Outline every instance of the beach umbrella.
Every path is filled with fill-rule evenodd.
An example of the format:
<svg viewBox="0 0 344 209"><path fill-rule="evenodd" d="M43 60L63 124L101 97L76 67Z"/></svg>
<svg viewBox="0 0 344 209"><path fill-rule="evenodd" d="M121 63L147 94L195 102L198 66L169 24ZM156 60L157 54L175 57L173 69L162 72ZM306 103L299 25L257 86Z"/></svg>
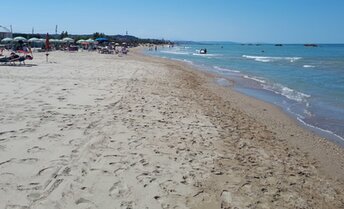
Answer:
<svg viewBox="0 0 344 209"><path fill-rule="evenodd" d="M34 37L32 38L31 38L27 41L32 42L39 42L41 40L39 39Z"/></svg>
<svg viewBox="0 0 344 209"><path fill-rule="evenodd" d="M19 36L17 37L16 37L12 40L17 41L24 41L22 42L27 41L27 39L23 37Z"/></svg>
<svg viewBox="0 0 344 209"><path fill-rule="evenodd" d="M109 40L110 39L104 38L99 38L95 39L96 41L101 42L105 42Z"/></svg>
<svg viewBox="0 0 344 209"><path fill-rule="evenodd" d="M85 42L92 43L96 42L92 39L90 38L85 41Z"/></svg>
<svg viewBox="0 0 344 209"><path fill-rule="evenodd" d="M81 39L79 40L75 43L82 44L80 43L84 42L86 41L84 39Z"/></svg>
<svg viewBox="0 0 344 209"><path fill-rule="evenodd" d="M57 39L49 39L49 43L58 43L60 41Z"/></svg>
<svg viewBox="0 0 344 209"><path fill-rule="evenodd" d="M34 37L32 38L31 38L28 40L29 44L30 42L32 47L36 47L36 43L41 43L45 42L40 40L40 39Z"/></svg>
<svg viewBox="0 0 344 209"><path fill-rule="evenodd" d="M49 44L49 34L47 33L45 41L45 47L46 51L48 51L50 47Z"/></svg>
<svg viewBox="0 0 344 209"><path fill-rule="evenodd" d="M49 54L48 52L50 47L49 44L49 35L47 32L45 42L46 57L46 62L48 62L48 58Z"/></svg>
<svg viewBox="0 0 344 209"><path fill-rule="evenodd" d="M74 39L67 37L62 39L63 41L64 42L70 43L68 42L74 42Z"/></svg>
<svg viewBox="0 0 344 209"><path fill-rule="evenodd" d="M2 42L4 43L5 42L12 42L14 40L11 38L5 38L0 41Z"/></svg>

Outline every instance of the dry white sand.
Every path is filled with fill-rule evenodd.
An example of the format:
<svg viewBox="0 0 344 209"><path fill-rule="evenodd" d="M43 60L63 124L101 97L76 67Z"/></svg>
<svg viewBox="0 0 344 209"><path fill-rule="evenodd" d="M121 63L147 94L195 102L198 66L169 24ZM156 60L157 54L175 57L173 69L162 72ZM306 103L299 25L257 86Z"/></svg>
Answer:
<svg viewBox="0 0 344 209"><path fill-rule="evenodd" d="M194 71L179 63L144 57L136 54L123 57L85 52L72 53L54 52L49 55L50 62L46 64L44 54L36 54L31 66L0 66L0 208L11 209L52 209L97 208L102 209L125 208L154 209L211 208L344 208L342 149L330 144L326 149L313 146L311 140L321 144L328 144L297 127L274 108L220 87L212 86L211 77ZM329 152L328 159L322 162L310 149ZM326 170L326 163L336 160L332 165L333 171ZM273 118L281 123L276 125Z"/></svg>

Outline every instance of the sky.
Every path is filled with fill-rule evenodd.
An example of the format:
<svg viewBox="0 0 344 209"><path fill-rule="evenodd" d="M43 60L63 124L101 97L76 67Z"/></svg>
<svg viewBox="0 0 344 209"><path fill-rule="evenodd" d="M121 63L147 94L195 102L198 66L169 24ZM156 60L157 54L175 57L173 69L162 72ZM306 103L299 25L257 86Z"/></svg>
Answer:
<svg viewBox="0 0 344 209"><path fill-rule="evenodd" d="M56 1L46 0L19 0L13 1L7 0L0 3L0 25L13 28L13 32L31 33L33 27L35 33L55 33L55 26L58 25L58 32L67 31L71 34L91 34L95 32L100 32L110 35L125 34L128 30L128 34L143 38L153 38L169 40L208 41L223 41L269 43L344 43L344 0L60 0Z"/></svg>

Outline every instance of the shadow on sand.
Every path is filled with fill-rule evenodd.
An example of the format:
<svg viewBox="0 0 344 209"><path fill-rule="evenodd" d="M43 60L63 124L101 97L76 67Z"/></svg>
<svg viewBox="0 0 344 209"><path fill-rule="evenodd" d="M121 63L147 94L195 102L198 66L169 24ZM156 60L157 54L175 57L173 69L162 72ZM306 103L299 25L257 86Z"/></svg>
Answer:
<svg viewBox="0 0 344 209"><path fill-rule="evenodd" d="M23 65L25 64L17 65L4 64L0 64L0 66L4 66L17 67L30 67L39 66L36 64L27 64Z"/></svg>

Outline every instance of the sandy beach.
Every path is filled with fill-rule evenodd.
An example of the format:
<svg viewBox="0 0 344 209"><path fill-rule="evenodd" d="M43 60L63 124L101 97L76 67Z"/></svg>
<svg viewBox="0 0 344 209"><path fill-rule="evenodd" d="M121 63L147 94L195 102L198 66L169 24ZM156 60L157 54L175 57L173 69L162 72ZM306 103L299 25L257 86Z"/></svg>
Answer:
<svg viewBox="0 0 344 209"><path fill-rule="evenodd" d="M288 117L276 107L237 93L230 88L234 84L229 80L229 86L220 86L215 83L216 76L198 71L184 63L143 56L138 52L130 52L128 56L105 55L94 52L51 52L47 64L44 53L34 53L34 60L27 62L27 66L0 66L0 208L11 209L123 209L161 209L298 208L344 208L344 152L342 148L305 130Z"/></svg>

